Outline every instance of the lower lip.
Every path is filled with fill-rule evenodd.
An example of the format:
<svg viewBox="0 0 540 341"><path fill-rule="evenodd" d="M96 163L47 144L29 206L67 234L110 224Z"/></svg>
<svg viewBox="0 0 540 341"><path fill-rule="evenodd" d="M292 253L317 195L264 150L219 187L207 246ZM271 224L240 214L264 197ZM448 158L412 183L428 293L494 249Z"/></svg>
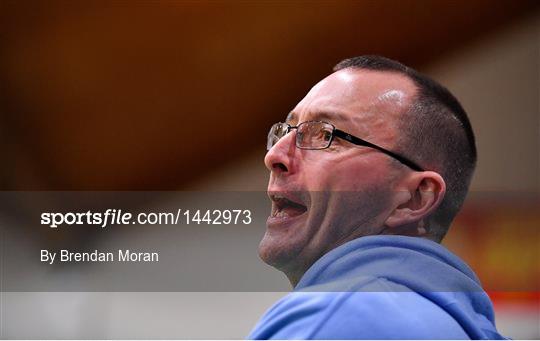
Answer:
<svg viewBox="0 0 540 341"><path fill-rule="evenodd" d="M283 228L288 227L293 224L302 219L307 213L307 211L299 215L284 217L279 217L269 216L267 220L267 224L266 224L268 228Z"/></svg>

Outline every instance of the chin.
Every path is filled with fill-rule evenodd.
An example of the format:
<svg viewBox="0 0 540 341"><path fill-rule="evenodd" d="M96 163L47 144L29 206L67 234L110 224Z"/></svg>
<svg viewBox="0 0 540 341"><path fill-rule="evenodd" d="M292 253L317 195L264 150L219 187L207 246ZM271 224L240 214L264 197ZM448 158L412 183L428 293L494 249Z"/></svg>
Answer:
<svg viewBox="0 0 540 341"><path fill-rule="evenodd" d="M262 261L271 266L279 270L284 271L292 266L294 261L298 259L299 250L292 245L287 245L280 241L283 239L276 236L273 236L267 231L264 236L259 245L258 253Z"/></svg>

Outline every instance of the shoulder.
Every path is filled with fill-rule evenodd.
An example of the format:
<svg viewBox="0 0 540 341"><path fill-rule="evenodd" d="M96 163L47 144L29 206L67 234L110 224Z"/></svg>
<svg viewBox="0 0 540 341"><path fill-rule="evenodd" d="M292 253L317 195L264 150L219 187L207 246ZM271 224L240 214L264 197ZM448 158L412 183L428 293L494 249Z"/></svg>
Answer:
<svg viewBox="0 0 540 341"><path fill-rule="evenodd" d="M293 292L286 296L272 307L255 328L250 337L256 339L404 339L444 338L456 339L467 338L466 334L456 321L441 308L417 293L406 290L386 281L378 278L376 284L386 286L387 291L370 291L368 287L352 292Z"/></svg>

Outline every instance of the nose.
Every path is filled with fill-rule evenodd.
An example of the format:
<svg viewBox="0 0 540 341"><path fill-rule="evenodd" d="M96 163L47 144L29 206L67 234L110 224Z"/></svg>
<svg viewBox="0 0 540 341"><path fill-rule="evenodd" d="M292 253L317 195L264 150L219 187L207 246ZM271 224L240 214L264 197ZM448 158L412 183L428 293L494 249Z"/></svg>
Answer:
<svg viewBox="0 0 540 341"><path fill-rule="evenodd" d="M295 144L296 135L296 131L293 130L281 138L267 153L264 159L265 166L272 172L276 174L291 173L294 169L294 155L297 151Z"/></svg>

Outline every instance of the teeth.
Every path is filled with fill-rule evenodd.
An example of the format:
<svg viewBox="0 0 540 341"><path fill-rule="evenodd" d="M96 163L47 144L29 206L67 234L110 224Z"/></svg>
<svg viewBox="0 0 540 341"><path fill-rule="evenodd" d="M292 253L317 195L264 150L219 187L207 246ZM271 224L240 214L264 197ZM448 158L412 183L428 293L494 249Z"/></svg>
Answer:
<svg viewBox="0 0 540 341"><path fill-rule="evenodd" d="M307 207L300 202L293 201L285 195L280 194L276 193L271 193L270 197L272 201L272 206L271 217L281 220L286 220L299 216L303 214L307 211Z"/></svg>
<svg viewBox="0 0 540 341"><path fill-rule="evenodd" d="M278 211L275 215L275 217L280 218L285 218L289 216L285 211Z"/></svg>

